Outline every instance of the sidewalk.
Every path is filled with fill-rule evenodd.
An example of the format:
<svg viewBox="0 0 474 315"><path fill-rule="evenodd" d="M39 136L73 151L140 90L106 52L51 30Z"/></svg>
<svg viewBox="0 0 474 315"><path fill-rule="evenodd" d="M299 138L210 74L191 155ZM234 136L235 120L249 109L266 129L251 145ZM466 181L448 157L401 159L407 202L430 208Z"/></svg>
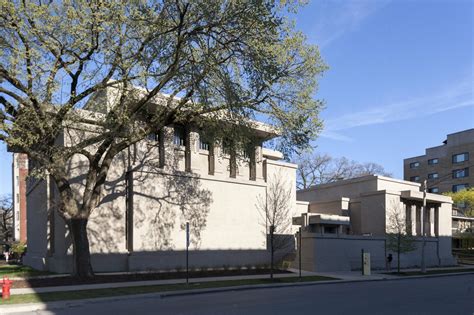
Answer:
<svg viewBox="0 0 474 315"><path fill-rule="evenodd" d="M185 284L187 279L170 279L166 280L133 281L109 283L91 284L75 285L29 288L23 288L11 289L11 294L28 294L35 293L60 292L86 290L113 288L133 287L144 286L164 285L177 284ZM316 272L302 271L302 277L311 276L320 276L334 278L338 280L331 280L331 282L344 281L357 281L384 280L406 278L407 276L401 277L395 274L389 274L384 270L374 270L370 276L361 275L361 271ZM269 274L261 275L237 276L208 277L198 278L190 278L188 283L197 283L234 280L265 279L270 278ZM281 278L298 277L299 273L298 269L287 269L292 273L274 274L274 278ZM462 271L464 269L472 269L472 266L457 266L459 267L433 268L427 268L427 270L446 270L450 269ZM403 269L402 272L418 271L420 269ZM424 277L433 275L424 275ZM327 281L318 281L321 282L329 282Z"/></svg>
<svg viewBox="0 0 474 315"><path fill-rule="evenodd" d="M461 274L463 269L473 269L468 267L458 267L456 268L442 268L447 269L460 270L460 273L409 276L399 277L401 276L383 274L384 270L376 271L369 276L365 276L361 275L360 271L342 272L312 272L302 271L302 277L317 276L333 277L339 280L327 280L287 283L275 283L242 285L227 287L221 287L202 289L190 289L174 291L166 291L151 293L144 293L138 294L142 298L163 298L186 295L203 294L217 292L251 290L269 288L307 286L318 285L334 285L353 282L361 282L395 280L405 280L417 278L439 277L446 276L453 276ZM116 296L77 300L69 300L54 302L47 302L23 304L0 305L0 314L9 314L42 310L49 310L60 309L82 305L85 303L97 303L105 301L114 301L126 299L132 299L138 295L117 295ZM73 291L99 289L131 287L173 284L184 284L186 279L173 279L169 280L158 280L84 285L36 288L32 289L13 289L11 294L18 294ZM269 278L269 274L265 275L239 276L197 278L190 279L189 283L193 283L232 280L259 279ZM298 270L292 269L288 270L294 273L284 274L274 274L275 278L279 278L298 277ZM406 269L402 271L417 271L420 269ZM474 271L470 271L463 274L472 274ZM440 268L431 268L427 270L435 270Z"/></svg>
<svg viewBox="0 0 474 315"><path fill-rule="evenodd" d="M167 280L159 280L137 281L93 284L75 285L47 287L33 288L23 288L11 289L11 294L26 294L35 293L58 292L73 291L112 288L147 286L159 285L182 284L186 284L186 279L171 279ZM237 276L210 277L196 278L189 278L189 284L196 283L220 281L237 280L262 279L268 279L271 274L265 274L261 275ZM298 277L298 270L288 270L294 273L274 274L274 278L279 278ZM326 276L341 279L335 275L329 276L321 273L317 273L302 271L302 276ZM351 277L347 278L351 280Z"/></svg>

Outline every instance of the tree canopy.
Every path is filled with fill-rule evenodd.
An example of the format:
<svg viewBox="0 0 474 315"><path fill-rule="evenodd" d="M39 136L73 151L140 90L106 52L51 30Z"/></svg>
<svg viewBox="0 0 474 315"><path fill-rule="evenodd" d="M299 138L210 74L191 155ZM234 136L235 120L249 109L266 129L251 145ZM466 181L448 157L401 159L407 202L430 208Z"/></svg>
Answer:
<svg viewBox="0 0 474 315"><path fill-rule="evenodd" d="M393 175L386 171L383 166L372 162L360 163L345 157L339 158L335 158L327 154L311 153L305 153L296 156L295 161L299 167L297 171L297 183L298 189L304 189L314 185L324 184L344 179L348 179L362 176L375 174L390 177Z"/></svg>
<svg viewBox="0 0 474 315"><path fill-rule="evenodd" d="M457 192L449 192L445 193L445 195L450 196L455 204L455 206L459 207L462 210L464 210L465 214L470 216L474 216L474 188L467 188L469 189L464 189Z"/></svg>

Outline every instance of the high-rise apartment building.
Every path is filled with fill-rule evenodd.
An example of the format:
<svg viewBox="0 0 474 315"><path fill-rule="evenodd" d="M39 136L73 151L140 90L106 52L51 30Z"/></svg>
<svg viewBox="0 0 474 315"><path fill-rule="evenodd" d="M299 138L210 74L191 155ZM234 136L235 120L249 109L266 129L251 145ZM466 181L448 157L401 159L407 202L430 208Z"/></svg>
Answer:
<svg viewBox="0 0 474 315"><path fill-rule="evenodd" d="M474 187L474 128L446 135L447 139L439 146L427 148L424 155L404 159L404 179L415 182L423 182L426 178L428 187L428 192L435 193L441 193L451 191L455 192L470 187Z"/></svg>

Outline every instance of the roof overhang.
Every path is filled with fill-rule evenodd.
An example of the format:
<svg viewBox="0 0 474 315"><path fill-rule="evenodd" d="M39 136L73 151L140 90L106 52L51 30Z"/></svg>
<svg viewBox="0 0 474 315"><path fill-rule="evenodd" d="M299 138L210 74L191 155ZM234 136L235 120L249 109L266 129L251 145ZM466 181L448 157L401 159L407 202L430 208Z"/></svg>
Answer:
<svg viewBox="0 0 474 315"><path fill-rule="evenodd" d="M310 214L308 218L308 224L324 224L345 225L350 225L350 217L346 216L333 215L325 214Z"/></svg>
<svg viewBox="0 0 474 315"><path fill-rule="evenodd" d="M453 202L451 198L451 197L436 194L428 193L427 192L426 197L427 202L434 203L447 203L452 204ZM401 191L401 197L405 199L411 200L422 201L423 199L423 192L410 190L405 190L407 191Z"/></svg>

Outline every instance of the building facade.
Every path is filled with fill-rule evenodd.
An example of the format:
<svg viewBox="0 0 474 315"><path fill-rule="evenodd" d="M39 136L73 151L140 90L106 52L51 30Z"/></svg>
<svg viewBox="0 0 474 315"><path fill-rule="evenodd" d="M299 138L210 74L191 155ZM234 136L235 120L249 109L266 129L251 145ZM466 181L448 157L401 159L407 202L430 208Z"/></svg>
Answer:
<svg viewBox="0 0 474 315"><path fill-rule="evenodd" d="M386 246L386 234L398 232L396 227L402 227L402 233L412 235L416 246L414 251L404 254L401 260L403 267L420 266L423 231L425 237L427 266L451 265L455 263L451 253L451 242L452 228L451 224L452 202L451 197L428 193L426 210L422 212L423 194L420 190L420 184L376 175L370 175L322 185L317 185L297 192L297 198L300 203L299 210L308 209L292 220L294 224L302 226L302 260L305 270L320 271L351 270L360 269L360 254L362 250L371 253L373 269L385 269L385 257L389 252Z"/></svg>
<svg viewBox="0 0 474 315"><path fill-rule="evenodd" d="M474 129L470 129L450 134L448 134L446 139L441 146L427 148L424 155L404 159L404 179L415 182L423 182L426 178L428 187L428 191L433 193L454 192L470 187L474 187L474 174L472 171L474 163Z"/></svg>
<svg viewBox="0 0 474 315"><path fill-rule="evenodd" d="M27 155L19 153L13 153L12 172L12 180L13 188L12 186L13 196L12 195L13 202L13 241L27 242L27 227L26 182L28 174L28 159Z"/></svg>
<svg viewBox="0 0 474 315"><path fill-rule="evenodd" d="M266 243L268 228L257 205L258 198L266 198L267 190L272 180L283 177L287 189L292 192L288 220L296 213L296 165L281 161L282 154L262 147L264 141L276 135L260 123L253 131L253 145L248 152L240 154L226 149L224 141L210 141L204 137L204 131L193 126L169 125L116 157L108 174L102 202L92 213L88 226L92 264L95 271L122 271L182 269L185 264L186 234L186 222L190 227L190 267L218 267L266 264L270 261ZM68 272L72 270L72 250L71 239L64 221L55 209L57 193L51 178L28 181L27 193L28 205L28 251L23 262L37 269L59 272ZM74 156L70 162L70 184L79 190L83 189L84 157ZM76 131L70 130L57 142L67 146Z"/></svg>

